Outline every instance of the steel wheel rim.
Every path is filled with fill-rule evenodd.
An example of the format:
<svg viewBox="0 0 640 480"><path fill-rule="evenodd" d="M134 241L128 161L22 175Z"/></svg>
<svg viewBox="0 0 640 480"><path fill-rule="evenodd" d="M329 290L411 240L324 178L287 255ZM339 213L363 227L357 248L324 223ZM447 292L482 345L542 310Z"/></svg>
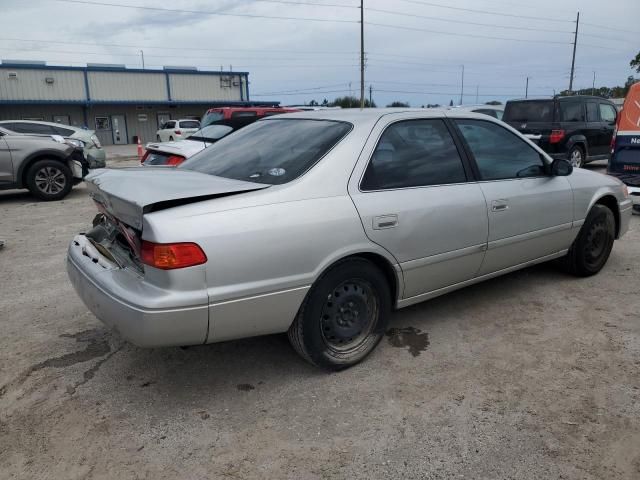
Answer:
<svg viewBox="0 0 640 480"><path fill-rule="evenodd" d="M571 153L570 161L571 165L575 168L580 168L582 164L582 154L581 150L577 149L574 149Z"/></svg>
<svg viewBox="0 0 640 480"><path fill-rule="evenodd" d="M67 182L66 177L62 171L56 167L50 166L39 169L35 176L35 186L42 192L49 195L54 195L59 193L64 190Z"/></svg>
<svg viewBox="0 0 640 480"><path fill-rule="evenodd" d="M380 310L379 301L371 284L363 279L350 279L339 284L329 293L323 305L320 320L322 336L325 343L329 348L339 353L346 353L358 349L367 341L377 322Z"/></svg>
<svg viewBox="0 0 640 480"><path fill-rule="evenodd" d="M605 223L601 221L593 224L590 228L588 232L585 244L585 259L588 264L592 266L597 265L606 251L609 240L609 233Z"/></svg>

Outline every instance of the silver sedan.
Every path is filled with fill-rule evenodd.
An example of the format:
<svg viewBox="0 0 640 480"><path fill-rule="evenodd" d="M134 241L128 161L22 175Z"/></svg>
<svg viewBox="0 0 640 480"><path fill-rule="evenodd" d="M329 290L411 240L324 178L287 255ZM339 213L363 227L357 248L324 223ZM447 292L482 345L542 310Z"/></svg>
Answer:
<svg viewBox="0 0 640 480"><path fill-rule="evenodd" d="M99 170L87 177L88 189L100 212L91 231L75 236L68 249L68 274L80 297L95 316L135 344L146 347L202 344L287 331L294 348L309 362L328 369L342 369L366 358L383 336L392 310L405 307L480 281L555 258L569 272L579 276L594 275L604 267L615 240L627 231L632 205L625 186L616 179L581 169L573 170L565 160L553 160L538 147L506 125L485 115L449 110L383 110L306 112L267 118L226 137L175 168L135 168L120 170Z"/></svg>

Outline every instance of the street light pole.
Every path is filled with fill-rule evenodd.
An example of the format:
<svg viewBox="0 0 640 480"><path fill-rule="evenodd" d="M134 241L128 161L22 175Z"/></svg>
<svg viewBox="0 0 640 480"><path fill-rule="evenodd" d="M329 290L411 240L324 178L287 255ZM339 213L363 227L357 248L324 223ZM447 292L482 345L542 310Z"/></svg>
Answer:
<svg viewBox="0 0 640 480"><path fill-rule="evenodd" d="M525 98L528 98L528 88L529 82L529 78L527 75L526 80L526 85L525 94Z"/></svg>
<svg viewBox="0 0 640 480"><path fill-rule="evenodd" d="M577 13L576 26L573 45L573 51L571 68L570 81L569 90L569 94L571 94L573 89L574 74L575 68L575 60L577 44L578 33L580 13L578 11Z"/></svg>
<svg viewBox="0 0 640 480"><path fill-rule="evenodd" d="M144 54L143 50L139 50L139 51L141 55L142 64L142 68L143 70L145 69L145 65Z"/></svg>
<svg viewBox="0 0 640 480"><path fill-rule="evenodd" d="M365 68L364 63L365 58L364 51L364 0L360 0L360 38L361 42L360 49L360 72L361 76L360 95L360 108L364 110L365 102L365 76L364 72Z"/></svg>
<svg viewBox="0 0 640 480"><path fill-rule="evenodd" d="M460 100L459 105L462 105L463 101L464 91L464 69L465 71L464 65L462 65L461 78L461 87Z"/></svg>

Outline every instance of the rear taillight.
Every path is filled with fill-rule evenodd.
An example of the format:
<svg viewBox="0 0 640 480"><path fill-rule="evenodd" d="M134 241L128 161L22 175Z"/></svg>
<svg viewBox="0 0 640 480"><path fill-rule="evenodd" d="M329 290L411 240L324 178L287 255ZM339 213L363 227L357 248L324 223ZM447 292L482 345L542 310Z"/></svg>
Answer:
<svg viewBox="0 0 640 480"><path fill-rule="evenodd" d="M185 159L184 157L175 155L172 155L166 158L166 165L176 166L182 163Z"/></svg>
<svg viewBox="0 0 640 480"><path fill-rule="evenodd" d="M142 241L141 259L144 264L160 269L166 270L184 268L203 264L207 262L207 258L201 247L194 243L182 243L160 244L146 241Z"/></svg>
<svg viewBox="0 0 640 480"><path fill-rule="evenodd" d="M179 130L175 130L174 133L178 135L182 134L181 133L181 131Z"/></svg>
<svg viewBox="0 0 640 480"><path fill-rule="evenodd" d="M549 143L553 144L558 143L565 137L565 131L563 130L552 130L552 131L549 138Z"/></svg>

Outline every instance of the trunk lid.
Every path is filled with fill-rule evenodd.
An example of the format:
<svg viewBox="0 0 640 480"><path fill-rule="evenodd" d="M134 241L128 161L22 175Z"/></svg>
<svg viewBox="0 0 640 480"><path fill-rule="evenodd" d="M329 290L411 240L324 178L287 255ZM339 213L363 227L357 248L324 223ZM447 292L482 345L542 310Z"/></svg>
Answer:
<svg viewBox="0 0 640 480"><path fill-rule="evenodd" d="M93 172L85 178L89 194L107 214L141 232L143 223L143 215L150 212L208 199L268 188L268 185L223 178L188 170L172 168L135 167L124 169L101 169Z"/></svg>

